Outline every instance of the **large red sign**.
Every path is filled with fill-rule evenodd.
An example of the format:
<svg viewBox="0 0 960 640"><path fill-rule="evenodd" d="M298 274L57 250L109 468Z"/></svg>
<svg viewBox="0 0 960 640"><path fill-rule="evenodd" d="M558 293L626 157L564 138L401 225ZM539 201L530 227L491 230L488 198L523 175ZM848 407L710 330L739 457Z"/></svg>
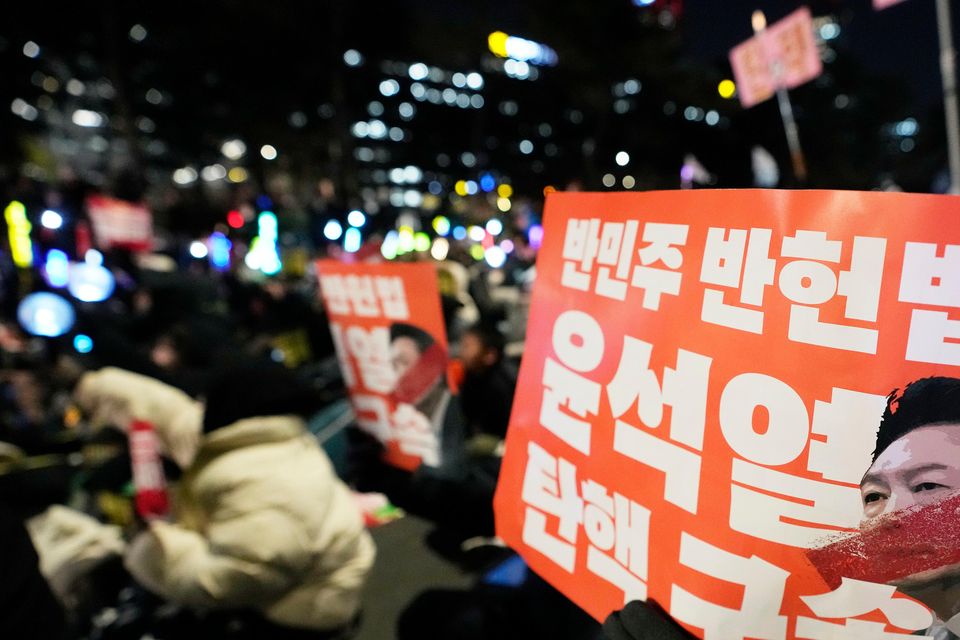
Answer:
<svg viewBox="0 0 960 640"><path fill-rule="evenodd" d="M360 426L385 443L387 461L402 468L415 469L420 463L435 467L443 465L443 439L448 418L455 417L450 410L452 392L448 379L448 349L435 269L431 263L348 264L332 260L320 260L318 264L321 291L342 372Z"/></svg>
<svg viewBox="0 0 960 640"><path fill-rule="evenodd" d="M598 619L634 599L655 599L691 631L707 638L891 638L946 622L960 610L960 596L949 590L960 575L958 496L960 489L960 198L945 196L819 191L728 190L607 194L553 194L548 199L525 350L496 501L498 533L543 576Z"/></svg>

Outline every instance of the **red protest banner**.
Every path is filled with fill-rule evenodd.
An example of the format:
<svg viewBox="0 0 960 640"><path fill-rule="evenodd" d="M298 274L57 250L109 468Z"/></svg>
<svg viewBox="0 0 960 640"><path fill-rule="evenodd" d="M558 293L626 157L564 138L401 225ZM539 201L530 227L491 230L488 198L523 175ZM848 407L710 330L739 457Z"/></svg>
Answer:
<svg viewBox="0 0 960 640"><path fill-rule="evenodd" d="M802 7L783 19L732 49L729 56L737 87L737 92L744 107L748 108L766 100L773 96L778 86L792 88L814 79L822 73L822 65L814 37L812 18L808 7Z"/></svg>
<svg viewBox="0 0 960 640"><path fill-rule="evenodd" d="M122 248L134 251L148 251L152 248L153 236L152 215L148 209L142 205L99 195L87 197L86 205L98 246L103 249Z"/></svg>
<svg viewBox="0 0 960 640"><path fill-rule="evenodd" d="M450 412L452 391L447 379L448 349L435 269L430 263L348 264L332 260L322 260L317 262L322 297L327 312L341 370L360 426L386 444L386 461L399 467L412 470L422 462L430 467L443 464L442 437Z"/></svg>
<svg viewBox="0 0 960 640"><path fill-rule="evenodd" d="M950 196L818 191L707 191L606 194L560 193L549 196L523 362L495 504L498 533L531 567L599 620L631 599L655 599L690 630L706 638L890 638L930 626L934 616L946 622L960 609L960 596L950 590L960 572L957 532L960 517L960 376L960 199Z"/></svg>

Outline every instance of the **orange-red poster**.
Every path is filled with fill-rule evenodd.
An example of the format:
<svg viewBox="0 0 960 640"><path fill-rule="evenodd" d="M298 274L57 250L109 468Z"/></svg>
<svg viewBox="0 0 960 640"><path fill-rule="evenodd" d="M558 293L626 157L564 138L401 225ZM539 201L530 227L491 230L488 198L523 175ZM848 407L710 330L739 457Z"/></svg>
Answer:
<svg viewBox="0 0 960 640"><path fill-rule="evenodd" d="M598 619L634 599L654 598L691 631L704 638L899 638L919 629L932 635L960 627L960 215L960 198L886 193L732 190L609 194L553 194L548 201L525 351L496 502L498 532L538 572Z"/></svg>
<svg viewBox="0 0 960 640"><path fill-rule="evenodd" d="M447 380L448 349L435 270L431 263L347 264L331 260L320 260L318 264L321 292L329 319L338 359L360 427L376 437L386 446L386 461L400 467L413 470L421 463L435 467L442 466L444 434L451 402L451 393Z"/></svg>

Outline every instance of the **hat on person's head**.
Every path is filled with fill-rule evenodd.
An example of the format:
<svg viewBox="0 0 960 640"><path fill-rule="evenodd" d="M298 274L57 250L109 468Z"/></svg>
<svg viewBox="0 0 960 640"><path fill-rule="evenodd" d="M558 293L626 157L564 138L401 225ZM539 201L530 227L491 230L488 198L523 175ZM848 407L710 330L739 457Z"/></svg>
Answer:
<svg viewBox="0 0 960 640"><path fill-rule="evenodd" d="M203 432L209 432L246 418L280 415L292 415L307 416L318 408L318 398L314 390L285 368L269 363L234 367L215 376L207 387L205 396L206 402L203 423Z"/></svg>

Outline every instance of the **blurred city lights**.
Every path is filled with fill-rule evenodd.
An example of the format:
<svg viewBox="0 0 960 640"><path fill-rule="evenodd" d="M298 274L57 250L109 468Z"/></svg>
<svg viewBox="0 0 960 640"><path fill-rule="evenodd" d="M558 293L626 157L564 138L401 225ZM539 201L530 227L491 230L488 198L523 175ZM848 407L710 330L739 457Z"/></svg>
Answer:
<svg viewBox="0 0 960 640"><path fill-rule="evenodd" d="M488 193L494 190L496 182L493 176L488 173L486 173L481 176L480 183L480 187L483 191Z"/></svg>
<svg viewBox="0 0 960 640"><path fill-rule="evenodd" d="M42 212L40 221L42 226L48 229L55 230L60 229L63 223L63 217L57 212L49 209Z"/></svg>
<svg viewBox="0 0 960 640"><path fill-rule="evenodd" d="M480 90L484 85L484 81L482 77L478 72L472 72L467 75L466 79L466 83L469 88L475 90Z"/></svg>
<svg viewBox="0 0 960 640"><path fill-rule="evenodd" d="M234 229L239 229L243 227L245 223L244 218L240 211L236 210L230 210L227 215L227 222L230 227Z"/></svg>
<svg viewBox="0 0 960 640"><path fill-rule="evenodd" d="M461 241L467 238L467 231L465 227L461 226L456 226L453 230L452 234L455 240Z"/></svg>
<svg viewBox="0 0 960 640"><path fill-rule="evenodd" d="M215 230L211 235L208 241L209 249L209 257L211 265L219 271L224 271L228 269L230 265L230 255L232 244L230 240L221 232Z"/></svg>
<svg viewBox="0 0 960 640"><path fill-rule="evenodd" d="M221 164L215 164L204 167L201 171L201 177L204 181L211 182L223 179L227 176L227 171Z"/></svg>
<svg viewBox="0 0 960 640"><path fill-rule="evenodd" d="M767 22L764 12L760 10L755 10L752 14L751 18L751 22L754 32L758 32L762 31L766 28Z"/></svg>
<svg viewBox="0 0 960 640"><path fill-rule="evenodd" d="M390 97L396 95L400 89L399 83L393 79L382 80L379 86L379 90L382 95L386 97Z"/></svg>
<svg viewBox="0 0 960 640"><path fill-rule="evenodd" d="M413 251L416 245L413 228L404 226L399 229L398 240L398 253L400 254Z"/></svg>
<svg viewBox="0 0 960 640"><path fill-rule="evenodd" d="M414 235L415 243L415 250L419 252L424 252L429 250L431 246L431 242L429 237L426 233L422 232L418 232Z"/></svg>
<svg viewBox="0 0 960 640"><path fill-rule="evenodd" d="M485 250L480 244L476 244L470 247L470 254L475 260L479 261L484 258Z"/></svg>
<svg viewBox="0 0 960 640"><path fill-rule="evenodd" d="M69 274L69 261L66 253L57 249L52 249L47 253L44 268L44 272L48 283L51 287L60 288L67 286Z"/></svg>
<svg viewBox="0 0 960 640"><path fill-rule="evenodd" d="M360 52L354 49L350 49L344 52L343 57L344 63L348 66L355 67L360 66L363 62L363 57Z"/></svg>
<svg viewBox="0 0 960 640"><path fill-rule="evenodd" d="M402 175L405 182L412 184L419 183L422 179L423 175L422 170L417 167L412 165L408 165L403 170Z"/></svg>
<svg viewBox="0 0 960 640"><path fill-rule="evenodd" d="M914 136L918 131L918 122L913 118L908 118L897 123L895 127L895 133L899 136Z"/></svg>
<svg viewBox="0 0 960 640"><path fill-rule="evenodd" d="M221 153L230 160L238 160L246 154L247 149L246 145L242 140L236 139L232 139L224 142L221 146Z"/></svg>
<svg viewBox="0 0 960 640"><path fill-rule="evenodd" d="M68 289L71 295L82 302L100 302L110 297L115 287L115 282L113 274L101 264L97 264L90 262L83 262L70 265L68 280Z"/></svg>
<svg viewBox="0 0 960 640"><path fill-rule="evenodd" d="M736 84L731 79L724 79L718 84L717 91L720 96L725 99L730 99L735 95L736 89Z"/></svg>
<svg viewBox="0 0 960 640"><path fill-rule="evenodd" d="M85 91L85 86L83 82L75 78L71 78L66 85L66 89L67 93L73 96L78 97L82 95Z"/></svg>
<svg viewBox="0 0 960 640"><path fill-rule="evenodd" d="M60 296L49 292L39 292L27 295L19 304L17 310L17 318L25 330L32 335L47 337L57 337L69 331L75 321L75 313L73 308L67 300Z"/></svg>
<svg viewBox="0 0 960 640"><path fill-rule="evenodd" d="M101 266L103 263L103 256L101 252L95 249L90 249L85 252L84 258L84 263L95 266Z"/></svg>
<svg viewBox="0 0 960 640"><path fill-rule="evenodd" d="M631 189L635 186L636 182L635 177L628 175L622 179L622 183L623 187L627 189Z"/></svg>
<svg viewBox="0 0 960 640"><path fill-rule="evenodd" d="M455 192L460 196L467 196L467 184L465 180L459 180L455 183L454 188Z"/></svg>
<svg viewBox="0 0 960 640"><path fill-rule="evenodd" d="M510 58L517 61L529 62L535 64L552 66L557 64L558 57L555 51L545 45L529 40L509 35L503 32L498 31L491 33L488 37L488 48L495 55L502 58Z"/></svg>
<svg viewBox="0 0 960 640"><path fill-rule="evenodd" d="M495 245L488 248L484 251L484 258L488 265L493 268L500 268L505 264L507 257L505 252L498 246Z"/></svg>
<svg viewBox="0 0 960 640"><path fill-rule="evenodd" d="M527 155L531 154L534 149L533 143L529 140L523 139L519 144L519 149L522 154Z"/></svg>
<svg viewBox="0 0 960 640"><path fill-rule="evenodd" d="M513 190L511 185L505 183L498 186L497 192L500 197L506 198L510 198L513 194Z"/></svg>
<svg viewBox="0 0 960 640"><path fill-rule="evenodd" d="M451 225L449 219L444 216L436 216L432 222L432 227L439 236L446 237L450 233Z"/></svg>
<svg viewBox="0 0 960 640"><path fill-rule="evenodd" d="M501 242L499 246L504 252L508 254L512 252L515 248L514 242L510 239L506 239Z"/></svg>
<svg viewBox="0 0 960 640"><path fill-rule="evenodd" d="M325 238L331 241L338 241L343 234L343 226L336 220L331 219L324 225L323 233Z"/></svg>
<svg viewBox="0 0 960 640"><path fill-rule="evenodd" d="M78 126L85 127L100 127L104 121L104 117L97 112L84 109L79 109L74 111L71 117L72 122Z"/></svg>
<svg viewBox="0 0 960 640"><path fill-rule="evenodd" d="M408 190L403 193L403 204L408 207L418 207L422 205L423 201L423 196L418 190Z"/></svg>
<svg viewBox="0 0 960 640"><path fill-rule="evenodd" d="M616 177L610 173L606 173L602 178L602 184L606 187L610 188L616 185Z"/></svg>
<svg viewBox="0 0 960 640"><path fill-rule="evenodd" d="M399 234L395 231L391 229L385 236L381 245L381 254L385 259L390 260L394 259L398 254Z"/></svg>
<svg viewBox="0 0 960 640"><path fill-rule="evenodd" d="M704 118L707 125L714 126L718 124L720 119L718 112L714 110L711 110L706 113L705 118Z"/></svg>
<svg viewBox="0 0 960 640"><path fill-rule="evenodd" d="M630 157L628 153L624 151L621 151L616 154L615 159L617 165L622 167L627 165L630 161Z"/></svg>
<svg viewBox="0 0 960 640"><path fill-rule="evenodd" d="M366 221L366 217L364 213L358 210L353 210L348 213L347 221L350 226L359 228L363 226Z"/></svg>
<svg viewBox="0 0 960 640"><path fill-rule="evenodd" d="M143 25L139 24L134 24L130 29L128 33L129 38L133 41L138 43L143 41L147 37L148 33L146 29Z"/></svg>
<svg viewBox="0 0 960 640"><path fill-rule="evenodd" d="M11 112L28 121L32 121L36 120L39 114L36 108L20 98L15 98L11 104Z"/></svg>
<svg viewBox="0 0 960 640"><path fill-rule="evenodd" d="M184 167L174 171L172 177L174 182L180 185L187 185L196 181L198 177L196 170L191 167Z"/></svg>
<svg viewBox="0 0 960 640"><path fill-rule="evenodd" d="M470 239L476 242L482 241L486 236L486 232L484 228L476 225L471 225L467 230L468 235Z"/></svg>
<svg viewBox="0 0 960 640"><path fill-rule="evenodd" d="M267 144L261 147L260 153L263 158L267 160L273 160L277 158L278 152L276 148L273 145Z"/></svg>
<svg viewBox="0 0 960 640"><path fill-rule="evenodd" d="M39 56L40 52L40 48L38 44L32 41L27 41L23 46L22 51L23 55L29 58L35 58Z"/></svg>
<svg viewBox="0 0 960 640"><path fill-rule="evenodd" d="M203 259L207 257L208 253L208 249L205 243L198 241L192 241L189 247L189 252L192 257L196 259Z"/></svg>
<svg viewBox="0 0 960 640"><path fill-rule="evenodd" d="M447 239L442 237L434 239L430 252L431 256L438 261L442 261L446 259L449 252L449 243Z"/></svg>
<svg viewBox="0 0 960 640"><path fill-rule="evenodd" d="M15 266L22 268L30 268L33 263L33 248L30 234L32 227L26 216L26 208L20 201L11 201L5 210L4 218L7 224L10 249Z"/></svg>
<svg viewBox="0 0 960 640"><path fill-rule="evenodd" d="M409 77L413 80L418 81L426 79L429 73L428 67L422 63L414 63L409 67L408 72Z"/></svg>
<svg viewBox="0 0 960 640"><path fill-rule="evenodd" d="M497 199L497 205L498 209L502 212L506 212L510 211L512 204L510 199L505 197L501 197Z"/></svg>
<svg viewBox="0 0 960 640"><path fill-rule="evenodd" d="M468 180L465 185L467 194L470 195L474 195L478 193L479 187L477 183L472 180Z"/></svg>
<svg viewBox="0 0 960 640"><path fill-rule="evenodd" d="M542 243L544 231L542 226L538 224L533 224L528 230L528 238L529 246L534 249L539 249Z"/></svg>
<svg viewBox="0 0 960 640"><path fill-rule="evenodd" d="M74 338L73 343L74 349L81 354L86 354L92 351L94 344L92 338L85 334L77 334Z"/></svg>
<svg viewBox="0 0 960 640"><path fill-rule="evenodd" d="M407 121L413 118L415 114L415 107L411 104L407 102L402 102L398 107L398 112L402 120L407 120Z"/></svg>
<svg viewBox="0 0 960 640"><path fill-rule="evenodd" d="M227 172L227 176L230 182L236 183L240 183L246 181L249 177L249 173L245 168L241 167L233 167Z"/></svg>
<svg viewBox="0 0 960 640"><path fill-rule="evenodd" d="M831 40L839 37L841 30L840 26L834 22L827 22L820 27L819 32L821 38L825 40Z"/></svg>
<svg viewBox="0 0 960 640"><path fill-rule="evenodd" d="M498 218L492 218L486 222L485 228L488 233L493 236L498 236L503 230L503 224Z"/></svg>
<svg viewBox="0 0 960 640"><path fill-rule="evenodd" d="M154 88L150 88L146 93L145 98L147 102L155 106L161 104L163 100L163 94L158 90Z"/></svg>
<svg viewBox="0 0 960 640"><path fill-rule="evenodd" d="M351 227L346 230L344 237L344 243L343 241L344 250L350 253L354 253L359 250L362 244L362 235L359 229Z"/></svg>

